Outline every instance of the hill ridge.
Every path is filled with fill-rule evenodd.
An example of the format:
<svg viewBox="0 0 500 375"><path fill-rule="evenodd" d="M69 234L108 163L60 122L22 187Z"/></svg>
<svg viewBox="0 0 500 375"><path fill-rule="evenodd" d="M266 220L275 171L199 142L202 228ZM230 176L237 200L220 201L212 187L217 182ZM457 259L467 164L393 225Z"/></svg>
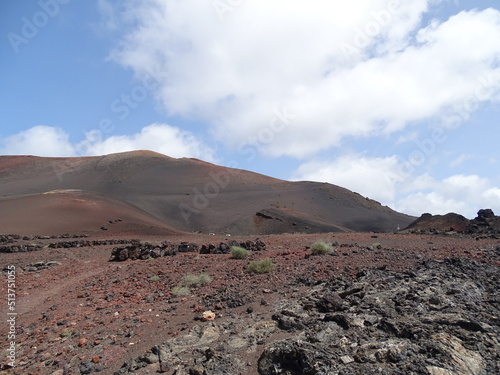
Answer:
<svg viewBox="0 0 500 375"><path fill-rule="evenodd" d="M26 230L22 224L23 215L29 215L29 208L13 208L11 200L32 194L41 194L48 191L78 189L95 196L97 200L106 197L125 204L132 210L126 214L132 217L134 209L146 213L156 220L154 224L163 223L166 230L209 233L229 233L245 235L297 232L375 231L386 232L395 231L398 226L404 227L410 224L415 218L395 211L375 201L341 187L326 183L306 181L286 181L250 171L225 167L192 158L175 158L145 150L99 156L55 158L27 156L0 156L0 209L8 207L15 211L0 220L0 229L9 222L10 229L18 217L20 230ZM272 219L262 220L256 214L274 209ZM44 222L50 222L54 218L46 217Z"/></svg>

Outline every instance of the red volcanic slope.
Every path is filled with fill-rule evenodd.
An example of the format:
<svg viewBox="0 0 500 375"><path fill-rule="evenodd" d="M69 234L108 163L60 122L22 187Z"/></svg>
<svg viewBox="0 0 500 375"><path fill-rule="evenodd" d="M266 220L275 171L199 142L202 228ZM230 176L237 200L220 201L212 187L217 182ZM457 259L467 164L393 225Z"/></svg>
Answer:
<svg viewBox="0 0 500 375"><path fill-rule="evenodd" d="M29 235L56 235L65 233L72 234L83 234L94 235L104 232L108 235L117 236L127 234L135 234L139 232L150 235L167 235L180 233L161 221L129 204L95 194L74 190L57 190L41 194L36 194L10 199L0 200L0 232L5 233Z"/></svg>
<svg viewBox="0 0 500 375"><path fill-rule="evenodd" d="M393 231L399 226L404 227L411 223L415 218L394 211L376 202L345 189L331 184L310 182L289 182L242 170L227 168L194 159L176 159L149 151L137 151L96 157L72 158L45 158L29 156L0 156L0 209L4 214L0 224L0 233L8 231L19 233L32 232L36 229L62 232L65 223L61 218L62 212L78 212L74 217L86 223L81 230L94 230L109 221L122 217L137 218L135 224L129 224L138 230L149 226L163 230L198 231L206 233L261 234L294 232ZM62 201L48 198L46 191L80 189L88 202L95 202L101 209L76 208ZM24 212L31 205L36 208L39 220L43 219L43 225ZM66 192L68 197L77 193Z"/></svg>

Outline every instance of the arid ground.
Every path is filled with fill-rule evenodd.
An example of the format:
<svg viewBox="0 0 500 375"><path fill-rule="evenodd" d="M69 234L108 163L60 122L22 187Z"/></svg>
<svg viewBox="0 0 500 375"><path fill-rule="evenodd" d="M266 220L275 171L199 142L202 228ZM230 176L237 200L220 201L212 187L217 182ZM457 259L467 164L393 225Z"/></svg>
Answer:
<svg viewBox="0 0 500 375"><path fill-rule="evenodd" d="M16 272L16 365L12 370L5 366L4 374L115 374L128 360L130 373L145 374L165 373L170 374L258 374L259 360L268 345L281 340L302 337L309 328L306 323L290 329L275 315L295 308L312 315L319 307L317 303L304 310L299 302L310 292L328 284L329 280L342 278L344 284L336 286L341 297L348 299L342 292L349 289L367 271L414 274L431 260L442 261L451 258L469 259L483 266L495 266L497 276L500 263L499 240L495 238L478 239L456 235L434 235L353 233L261 235L267 250L253 252L246 260L233 259L231 254L204 254L189 252L153 259L110 262L111 250L120 244L105 245L106 236L102 235L98 238L64 238L15 240L7 246L38 244L41 250L1 254L4 282L0 283L2 296L6 295L8 266L14 264ZM376 366L386 373L407 373L396 360L363 360L356 356L362 343L347 348L343 357L333 356L342 373L370 373ZM164 241L176 244L187 241L199 244L217 244L228 240L245 241L256 237L230 237L193 234L167 236L147 236L139 238L142 243L159 244ZM484 313L475 317L485 328L472 328L473 334L483 334L497 340L499 331L498 300L484 295L497 315ZM434 296L436 300L422 297L422 309L429 305L428 315L448 312L443 299L453 295L440 295L436 287L448 285L443 279L429 292L423 288L419 293ZM190 295L177 295L173 292L185 275L196 275L207 273L212 282L190 288ZM269 273L257 274L246 271L248 261L270 257L276 267ZM312 256L308 247L319 239L333 245L334 253ZM176 338L180 341L171 345L171 358L160 361L154 349ZM478 359L479 372L441 372L442 374L489 373L485 369L499 368L498 347L495 365L488 356L489 368ZM221 356L219 365L211 369L207 364L213 359L195 360L209 349L214 357ZM278 364L274 373L260 368L261 373L291 374L328 372L281 371ZM202 321L204 311L211 311L216 315L214 321ZM372 311L373 326L381 325L382 318ZM85 241L99 241L102 245L80 246ZM340 314L349 313L351 308L332 308ZM6 365L6 349L4 340L2 350L2 363ZM3 319L7 316L5 302L0 313ZM448 332L448 326L441 322L441 332ZM7 337L6 325L2 324L2 337ZM126 243L131 237L123 236L112 240L122 239ZM423 366L421 374L432 373ZM360 329L348 323L350 331ZM75 247L55 248L56 244ZM387 301L380 300L379 304L390 306ZM429 369L434 365L429 355ZM443 368L447 369L447 362L443 359ZM343 332L338 338L348 337Z"/></svg>

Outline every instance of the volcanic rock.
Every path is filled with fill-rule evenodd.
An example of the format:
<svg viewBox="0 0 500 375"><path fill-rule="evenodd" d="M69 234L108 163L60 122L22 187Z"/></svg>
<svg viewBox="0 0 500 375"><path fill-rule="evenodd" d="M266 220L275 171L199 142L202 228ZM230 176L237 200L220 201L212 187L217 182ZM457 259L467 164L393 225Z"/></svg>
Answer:
<svg viewBox="0 0 500 375"><path fill-rule="evenodd" d="M480 264L468 259L423 260L412 272L397 272L384 269L369 269L359 273L354 280L341 276L334 277L330 281L313 286L301 293L284 296L274 304L273 322L250 323L250 315L235 317L228 316L218 321L195 326L192 331L182 337L170 338L149 351L159 356L159 363L169 362L180 373L225 374L250 373L244 355L256 350L261 351L255 368L260 375L321 375L334 374L373 375L382 373L390 375L408 374L423 375L479 375L500 373L500 291L498 287L500 280L499 268L492 265ZM158 363L142 356L127 363L115 375L132 373L141 367L144 374L160 370ZM228 339L230 332L238 335Z"/></svg>
<svg viewBox="0 0 500 375"><path fill-rule="evenodd" d="M495 215L491 209L479 209L476 219L468 220L464 216L454 213L449 213L445 215L433 215L426 213L409 225L405 230L414 233L446 233L455 232L469 235L500 234L500 217Z"/></svg>

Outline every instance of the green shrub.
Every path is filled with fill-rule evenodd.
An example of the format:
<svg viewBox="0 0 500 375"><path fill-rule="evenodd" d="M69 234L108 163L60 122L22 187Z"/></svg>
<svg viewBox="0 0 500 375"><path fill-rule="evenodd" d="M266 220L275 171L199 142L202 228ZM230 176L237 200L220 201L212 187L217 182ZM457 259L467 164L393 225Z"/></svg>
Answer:
<svg viewBox="0 0 500 375"><path fill-rule="evenodd" d="M252 261L248 264L247 269L249 272L260 273L267 273L273 270L275 266L272 262L270 258L264 258L266 259Z"/></svg>
<svg viewBox="0 0 500 375"><path fill-rule="evenodd" d="M201 275L196 275L190 274L183 276L182 280L181 281L181 285L185 287L195 287L207 284L211 282L212 281L211 277L208 274L204 273L199 274Z"/></svg>
<svg viewBox="0 0 500 375"><path fill-rule="evenodd" d="M177 286L172 289L172 294L173 294L177 296L186 296L190 295L191 292L189 288L184 286Z"/></svg>
<svg viewBox="0 0 500 375"><path fill-rule="evenodd" d="M381 243L380 243L376 242L378 243L373 243L371 246L372 249L382 249L382 247Z"/></svg>
<svg viewBox="0 0 500 375"><path fill-rule="evenodd" d="M319 241L314 243L313 243L310 248L311 251L313 255L321 255L328 254L333 252L333 246L323 241Z"/></svg>
<svg viewBox="0 0 500 375"><path fill-rule="evenodd" d="M159 276L155 275L155 276L150 277L150 281L151 281L155 282L159 280Z"/></svg>
<svg viewBox="0 0 500 375"><path fill-rule="evenodd" d="M232 246L231 249L231 253L233 258L238 259L245 259L249 256L250 252L246 249L238 246Z"/></svg>

